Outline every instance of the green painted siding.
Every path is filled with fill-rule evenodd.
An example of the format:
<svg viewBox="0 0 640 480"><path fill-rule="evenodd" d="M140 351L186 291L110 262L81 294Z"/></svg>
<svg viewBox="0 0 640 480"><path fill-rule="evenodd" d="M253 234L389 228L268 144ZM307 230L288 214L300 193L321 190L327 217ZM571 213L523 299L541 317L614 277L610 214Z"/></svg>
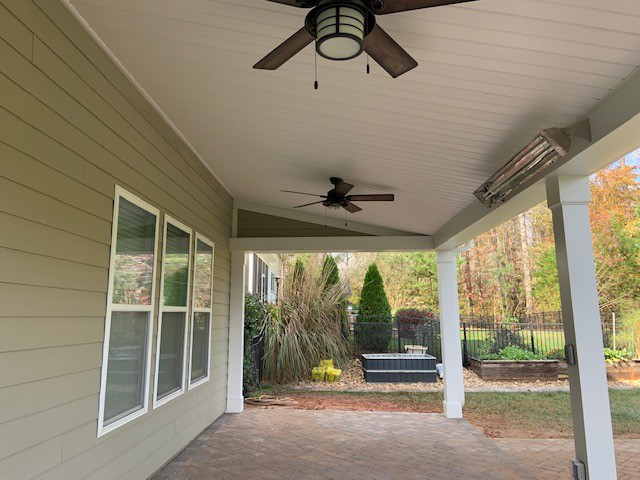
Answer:
<svg viewBox="0 0 640 480"><path fill-rule="evenodd" d="M58 0L0 0L0 193L0 406L0 478L70 479L75 478L147 478L225 411L226 401L230 263L229 240L231 232L233 199L174 131ZM101 438L97 438L98 404L114 194L116 183L215 242L214 295L210 381ZM157 303L154 333L157 329Z"/></svg>
<svg viewBox="0 0 640 480"><path fill-rule="evenodd" d="M242 238L293 237L315 237L338 236L368 236L366 234L345 229L330 227L313 223L296 220L260 213L244 210L238 210L238 220L237 237Z"/></svg>

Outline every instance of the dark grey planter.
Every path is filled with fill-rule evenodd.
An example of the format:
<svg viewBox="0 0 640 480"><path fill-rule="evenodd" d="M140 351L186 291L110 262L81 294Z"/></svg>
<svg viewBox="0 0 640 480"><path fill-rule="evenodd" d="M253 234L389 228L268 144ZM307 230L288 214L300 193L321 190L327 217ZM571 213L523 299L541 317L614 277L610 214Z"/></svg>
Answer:
<svg viewBox="0 0 640 480"><path fill-rule="evenodd" d="M409 383L420 382L435 383L437 380L436 367L435 369L436 358L430 355L412 354L364 354L361 356L364 373L364 377L367 382L378 383Z"/></svg>

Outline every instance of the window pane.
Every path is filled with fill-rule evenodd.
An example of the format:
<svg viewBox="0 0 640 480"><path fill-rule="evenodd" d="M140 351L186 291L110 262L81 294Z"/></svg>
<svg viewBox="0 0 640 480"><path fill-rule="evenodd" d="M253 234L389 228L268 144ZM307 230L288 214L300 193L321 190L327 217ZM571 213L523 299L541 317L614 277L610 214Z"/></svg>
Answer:
<svg viewBox="0 0 640 480"><path fill-rule="evenodd" d="M186 313L182 312L164 312L162 315L162 321L159 358L159 368L157 392L157 398L161 398L180 389L182 385L184 335L186 318Z"/></svg>
<svg viewBox="0 0 640 480"><path fill-rule="evenodd" d="M146 353L149 312L113 312L111 316L111 326L109 344L107 375L104 418L107 425L143 407L143 403L146 362Z"/></svg>
<svg viewBox="0 0 640 480"><path fill-rule="evenodd" d="M212 267L213 257L213 248L198 239L197 244L195 260L194 295L194 308L211 308L212 285L213 273Z"/></svg>
<svg viewBox="0 0 640 480"><path fill-rule="evenodd" d="M187 306L188 286L188 272L189 258L190 234L169 223L167 229L164 264L163 304L167 306Z"/></svg>
<svg viewBox="0 0 640 480"><path fill-rule="evenodd" d="M194 382L208 375L209 341L210 317L210 313L206 312L195 312L194 316L192 346L191 377L191 382Z"/></svg>
<svg viewBox="0 0 640 480"><path fill-rule="evenodd" d="M153 275L155 232L156 215L150 213L121 197L118 217L115 264L114 275L113 298L113 304L140 305L150 305Z"/></svg>

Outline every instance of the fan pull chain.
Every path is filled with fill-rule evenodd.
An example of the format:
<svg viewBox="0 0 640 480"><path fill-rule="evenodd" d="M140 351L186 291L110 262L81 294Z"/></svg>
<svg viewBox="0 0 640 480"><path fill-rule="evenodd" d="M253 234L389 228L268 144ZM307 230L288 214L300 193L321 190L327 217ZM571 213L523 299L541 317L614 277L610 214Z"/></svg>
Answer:
<svg viewBox="0 0 640 480"><path fill-rule="evenodd" d="M315 74L314 89L317 90L318 90L319 86L318 79L317 58L317 48L315 51L314 61L315 59Z"/></svg>
<svg viewBox="0 0 640 480"><path fill-rule="evenodd" d="M366 56L366 73L369 74L370 74L370 67L369 58L369 54L366 48L367 48L368 40L367 36L365 35L364 41ZM374 3L376 2L371 2Z"/></svg>

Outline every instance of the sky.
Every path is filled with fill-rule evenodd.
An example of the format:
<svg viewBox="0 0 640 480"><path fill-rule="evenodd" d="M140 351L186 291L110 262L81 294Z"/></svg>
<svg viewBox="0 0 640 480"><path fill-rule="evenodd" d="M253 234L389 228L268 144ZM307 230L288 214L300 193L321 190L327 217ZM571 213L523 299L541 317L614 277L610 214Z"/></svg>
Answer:
<svg viewBox="0 0 640 480"><path fill-rule="evenodd" d="M624 158L626 164L636 167L635 171L637 175L636 180L640 182L640 148L628 154ZM613 163L609 166L614 168L619 164L619 160ZM605 167L608 168L610 167Z"/></svg>
<svg viewBox="0 0 640 480"><path fill-rule="evenodd" d="M637 167L640 166L640 149L637 150L625 156L626 163Z"/></svg>

